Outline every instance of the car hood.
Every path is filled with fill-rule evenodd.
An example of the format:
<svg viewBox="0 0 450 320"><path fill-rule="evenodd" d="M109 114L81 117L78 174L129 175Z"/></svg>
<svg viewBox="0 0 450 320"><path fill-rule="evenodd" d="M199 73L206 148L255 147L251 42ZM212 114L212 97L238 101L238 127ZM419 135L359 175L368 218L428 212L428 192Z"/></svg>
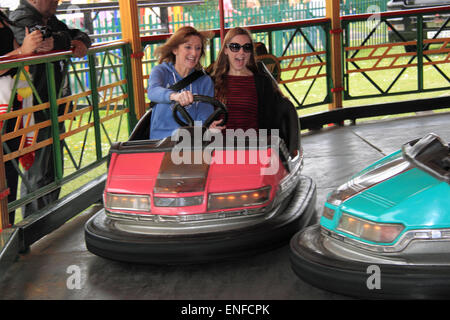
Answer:
<svg viewBox="0 0 450 320"><path fill-rule="evenodd" d="M131 153L117 154L112 154L108 172L107 192L142 194L165 193L178 193L201 192L206 189L210 192L225 192L237 190L252 190L268 185L274 185L287 173L280 163L278 170L272 175L261 174L261 169L269 166L257 159L256 163L244 164L235 161L231 164L226 162L207 165L203 164L175 164L170 161L170 152L157 152L155 153L143 153L135 154ZM164 192L163 188L169 185L173 186L178 185L180 189ZM183 187L194 185L194 189L188 190Z"/></svg>
<svg viewBox="0 0 450 320"><path fill-rule="evenodd" d="M449 212L450 204L450 188L449 184L437 179L425 172L417 168L413 168L402 173L361 192L353 197L345 201L342 205L341 210L349 213L357 217L381 223L401 223L405 225L406 229L425 228L433 227L438 228L450 227L450 216Z"/></svg>

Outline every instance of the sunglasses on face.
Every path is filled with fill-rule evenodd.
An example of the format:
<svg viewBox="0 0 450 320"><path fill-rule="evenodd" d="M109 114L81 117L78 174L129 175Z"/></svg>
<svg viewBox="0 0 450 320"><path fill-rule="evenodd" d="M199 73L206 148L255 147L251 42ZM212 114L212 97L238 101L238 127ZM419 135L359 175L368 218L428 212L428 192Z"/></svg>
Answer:
<svg viewBox="0 0 450 320"><path fill-rule="evenodd" d="M252 52L253 48L253 46L251 43L247 43L243 45L241 45L238 43L231 43L226 46L233 52L239 52L242 47L244 51L244 52L248 53Z"/></svg>

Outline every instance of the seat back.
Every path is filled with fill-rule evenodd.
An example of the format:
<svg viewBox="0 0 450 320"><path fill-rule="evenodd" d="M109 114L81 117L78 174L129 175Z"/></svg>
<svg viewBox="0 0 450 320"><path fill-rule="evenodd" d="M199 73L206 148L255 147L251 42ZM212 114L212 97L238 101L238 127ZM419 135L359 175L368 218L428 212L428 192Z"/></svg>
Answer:
<svg viewBox="0 0 450 320"><path fill-rule="evenodd" d="M136 125L131 134L128 140L130 141L141 140L148 140L150 136L150 124L152 109L150 108L141 118Z"/></svg>
<svg viewBox="0 0 450 320"><path fill-rule="evenodd" d="M280 138L282 138L291 156L295 156L296 152L300 149L300 124L298 115L295 107L290 100L282 94L277 81L262 61L258 61L257 63L259 71L267 74L272 80L277 97L277 102L275 108L276 112L271 119L270 127L279 129Z"/></svg>
<svg viewBox="0 0 450 320"><path fill-rule="evenodd" d="M277 112L277 116L273 118L274 120L273 127L277 128L280 130L279 134L285 143L291 156L295 156L300 148L300 124L298 115L296 110L294 106L290 100L286 97L280 94L277 100L278 100L276 108Z"/></svg>

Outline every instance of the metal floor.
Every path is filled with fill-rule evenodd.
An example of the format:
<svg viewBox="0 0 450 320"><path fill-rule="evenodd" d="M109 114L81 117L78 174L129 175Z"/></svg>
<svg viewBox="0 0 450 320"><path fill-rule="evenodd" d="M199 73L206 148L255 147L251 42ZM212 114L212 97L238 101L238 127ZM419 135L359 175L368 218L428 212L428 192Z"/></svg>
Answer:
<svg viewBox="0 0 450 320"><path fill-rule="evenodd" d="M223 300L297 300L302 299L317 300L347 299L349 298L317 289L299 279L290 268L288 245L269 252L231 261L198 265L176 266L162 266L136 265L106 260L88 252L85 247L83 225L94 212L96 208L91 208L70 221L53 233L31 246L29 254L21 255L18 261L10 267L0 283L0 299L145 299L172 300L176 299ZM446 142L450 141L450 113L437 114L351 126L330 128L304 135L302 139L305 155L305 163L303 174L312 177L317 186L317 212L319 213L326 196L331 190L347 180L351 175L379 158L400 148L401 144L430 132L438 133ZM81 274L81 289L69 289L67 283L70 278L73 265Z"/></svg>

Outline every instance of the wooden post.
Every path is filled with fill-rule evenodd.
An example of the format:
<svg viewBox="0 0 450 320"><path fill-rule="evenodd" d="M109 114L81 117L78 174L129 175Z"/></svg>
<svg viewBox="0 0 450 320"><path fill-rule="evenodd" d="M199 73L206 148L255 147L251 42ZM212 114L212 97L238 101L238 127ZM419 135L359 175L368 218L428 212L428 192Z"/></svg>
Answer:
<svg viewBox="0 0 450 320"><path fill-rule="evenodd" d="M331 66L332 88L332 101L329 105L329 110L340 108L342 108L343 75L342 66L342 35L343 33L341 28L340 13L340 0L326 0L326 16L331 19L331 62L332 68Z"/></svg>
<svg viewBox="0 0 450 320"><path fill-rule="evenodd" d="M219 0L219 10L220 28L220 34L221 44L223 44L223 40L224 40L225 33L224 28L225 30L224 13L224 7L223 0Z"/></svg>
<svg viewBox="0 0 450 320"><path fill-rule="evenodd" d="M8 210L7 205L8 207L8 199L9 189L7 189L5 169L3 159L3 142L2 144L1 133L0 136L0 232L10 226Z"/></svg>
<svg viewBox="0 0 450 320"><path fill-rule="evenodd" d="M145 111L145 92L143 79L142 62L143 54L139 30L139 25L137 0L119 0L122 34L122 39L130 43L132 52L131 57L131 65L133 80L134 104L135 112L138 119L144 115Z"/></svg>

